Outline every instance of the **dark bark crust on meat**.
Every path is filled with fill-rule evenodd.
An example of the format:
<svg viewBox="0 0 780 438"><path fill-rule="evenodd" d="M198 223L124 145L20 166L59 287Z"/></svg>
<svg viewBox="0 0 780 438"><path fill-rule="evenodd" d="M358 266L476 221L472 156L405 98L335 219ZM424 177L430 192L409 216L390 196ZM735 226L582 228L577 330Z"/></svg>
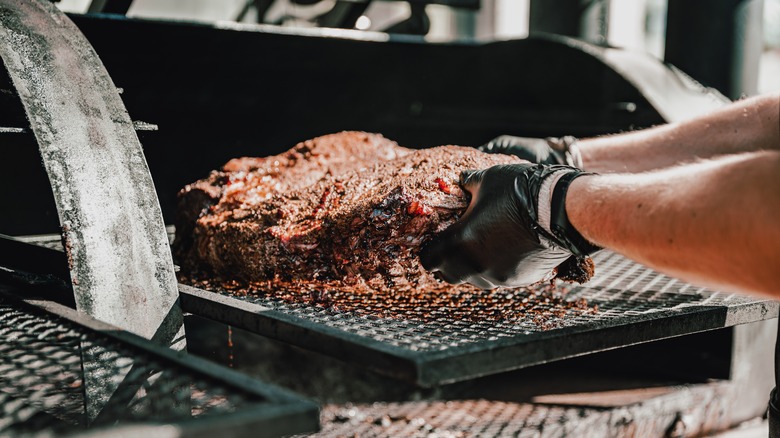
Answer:
<svg viewBox="0 0 780 438"><path fill-rule="evenodd" d="M580 283L581 284L589 281L595 272L595 265L592 259L588 256L582 257L572 256L557 267L556 278L557 278L563 281Z"/></svg>
<svg viewBox="0 0 780 438"><path fill-rule="evenodd" d="M328 175L338 175L370 166L377 162L391 160L406 154L410 151L379 135L360 132L342 132L301 142L288 151L279 155L260 158L252 157L236 158L225 164L222 169L214 171L206 178L186 186L179 193L174 246L174 255L183 268L190 270L208 268L210 261L197 251L195 246L201 244L197 235L204 230L197 230L196 223L202 221L202 227L217 226L221 221L231 219L233 212L243 204L258 204L272 195L306 187L316 183ZM237 214L244 214L240 208Z"/></svg>

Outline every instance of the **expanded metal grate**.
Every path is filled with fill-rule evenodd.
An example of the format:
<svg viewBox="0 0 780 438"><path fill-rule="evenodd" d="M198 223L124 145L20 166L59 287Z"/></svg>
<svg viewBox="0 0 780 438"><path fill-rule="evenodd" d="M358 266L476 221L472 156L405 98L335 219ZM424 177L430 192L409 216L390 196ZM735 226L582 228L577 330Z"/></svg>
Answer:
<svg viewBox="0 0 780 438"><path fill-rule="evenodd" d="M51 304L48 312L2 293L0 297L0 436L36 433L57 434L81 432L95 428L155 424L180 425L186 430L202 432L228 422L233 431L257 432L257 428L271 423L277 434L291 433L317 429L317 406L282 390L243 377L225 376L231 372L192 357L155 346L143 347L144 340L125 333L111 333L111 328L77 314L70 309ZM97 324L102 330L95 330L73 321L74 317ZM64 315L48 313L53 307Z"/></svg>
<svg viewBox="0 0 780 438"><path fill-rule="evenodd" d="M367 405L328 406L322 413L323 431L311 437L355 436L368 437L394 436L415 437L438 436L456 438L487 436L497 437L538 436L564 436L577 430L586 431L593 436L608 436L594 433L600 429L606 433L609 413L601 413L594 409L574 408L482 400L458 400L454 401L428 401L393 403L378 403Z"/></svg>
<svg viewBox="0 0 780 438"><path fill-rule="evenodd" d="M638 403L617 408L508 402L482 399L415 401L387 403L332 405L324 407L321 416L322 432L306 436L311 438L356 436L363 437L440 437L455 438L478 437L517 437L540 438L544 437L671 436L700 436L729 427L729 415L723 400L730 397L712 386L687 386L687 407L673 391L668 397L660 396L650 403ZM685 421L681 420L679 412L685 412Z"/></svg>
<svg viewBox="0 0 780 438"><path fill-rule="evenodd" d="M778 315L778 304L772 300L754 298L697 287L663 275L614 253L602 251L593 256L597 274L585 286L565 286L564 300L569 303L585 299L592 310L551 300L547 302L537 300L543 293L500 290L483 292L495 298L491 302L510 303L503 314L486 318L462 317L464 310L479 316L481 299L459 303L459 309L447 309L447 303L419 303L394 317L380 317L365 313L347 312L313 303L293 303L258 295L237 295L228 291L210 291L179 285L184 310L238 327L363 365L385 374L412 381L423 386L431 386L524 367L597 351L773 318ZM522 312L511 302L533 301L532 311Z"/></svg>
<svg viewBox="0 0 780 438"><path fill-rule="evenodd" d="M507 311L507 317L480 321L449 316L452 312L441 311L442 316L425 319L411 312L400 318L383 318L340 311L309 304L293 304L274 299L255 296L235 296L226 291L206 291L180 285L183 307L191 312L368 366L378 371L427 386L456 381L607 349L777 317L778 309L776 302L696 287L660 274L614 253L603 251L594 257L597 275L586 285L570 287L564 300L573 302L584 298L595 311L582 311L553 303L536 303L536 311L525 314ZM523 300L532 294L497 290L484 294L511 294L515 300ZM547 310L544 320L540 323L538 313Z"/></svg>
<svg viewBox="0 0 780 438"><path fill-rule="evenodd" d="M599 273L585 286L559 285L561 291L565 291L565 301L573 302L583 298L594 308L583 312L580 308L571 309L554 302L538 302L525 315L508 309L505 318L481 321L460 317L456 313L442 309L428 309L423 302L415 309L405 312L402 318L379 318L374 316L355 314L304 303L293 304L276 299L250 295L237 295L227 291L215 291L227 296L309 320L350 333L374 339L393 346L420 352L441 351L500 338L551 332L557 329L608 324L616 322L630 322L639 317L661 312L681 311L689 307L718 306L725 307L766 301L728 293L717 292L693 286L659 274L614 253L603 252L595 257ZM484 291L484 295L502 295L518 301L528 299L530 293L513 290ZM479 314L481 303L475 300L473 306L462 310Z"/></svg>

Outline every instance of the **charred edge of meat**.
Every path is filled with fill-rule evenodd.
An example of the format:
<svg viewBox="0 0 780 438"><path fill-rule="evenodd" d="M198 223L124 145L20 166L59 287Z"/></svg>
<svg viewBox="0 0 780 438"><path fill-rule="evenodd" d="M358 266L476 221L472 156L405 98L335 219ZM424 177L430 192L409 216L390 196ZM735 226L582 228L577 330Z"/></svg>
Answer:
<svg viewBox="0 0 780 438"><path fill-rule="evenodd" d="M593 261L590 257L582 257L572 256L557 267L557 273L556 278L567 282L585 283L591 279L595 272L595 265Z"/></svg>

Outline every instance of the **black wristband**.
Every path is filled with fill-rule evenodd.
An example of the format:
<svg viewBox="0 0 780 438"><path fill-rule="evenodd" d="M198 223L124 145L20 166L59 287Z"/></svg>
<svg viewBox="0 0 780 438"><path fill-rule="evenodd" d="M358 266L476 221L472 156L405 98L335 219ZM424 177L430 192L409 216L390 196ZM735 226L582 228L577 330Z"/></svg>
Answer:
<svg viewBox="0 0 780 438"><path fill-rule="evenodd" d="M582 175L591 175L591 173L576 170L565 174L558 180L553 190L551 201L550 220L550 228L555 237L569 249L574 255L582 257L589 255L601 249L601 248L586 240L573 226L570 222L565 207L565 201L569 186L573 180Z"/></svg>

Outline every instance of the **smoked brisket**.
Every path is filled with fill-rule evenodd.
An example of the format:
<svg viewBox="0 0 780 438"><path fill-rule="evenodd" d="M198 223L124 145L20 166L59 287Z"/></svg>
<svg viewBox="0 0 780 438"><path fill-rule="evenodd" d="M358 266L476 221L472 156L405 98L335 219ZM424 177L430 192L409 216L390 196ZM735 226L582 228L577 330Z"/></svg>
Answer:
<svg viewBox="0 0 780 438"><path fill-rule="evenodd" d="M204 229L211 227L219 227L219 223L232 220L234 214L242 215L253 206L258 206L275 195L312 185L328 176L338 176L350 171L361 170L380 161L389 161L411 152L380 135L361 132L341 132L302 142L282 154L260 158L246 157L232 159L219 170L212 171L209 176L186 186L180 191L176 221L176 234L173 248L175 257L182 268L191 271L207 268L213 264L207 255L199 253L195 245L204 246L204 234L209 235Z"/></svg>
<svg viewBox="0 0 780 438"><path fill-rule="evenodd" d="M421 267L418 256L420 248L436 233L453 224L467 208L468 199L457 183L461 170L486 168L494 165L521 162L517 157L483 153L468 147L444 146L416 151L404 148L376 134L348 132L322 137L299 144L287 153L265 158L243 158L230 161L222 169L182 190L174 251L185 272L199 272L244 283L271 281L290 282L300 281L335 282L347 285L364 284L375 289L416 287L437 283L433 276Z"/></svg>

